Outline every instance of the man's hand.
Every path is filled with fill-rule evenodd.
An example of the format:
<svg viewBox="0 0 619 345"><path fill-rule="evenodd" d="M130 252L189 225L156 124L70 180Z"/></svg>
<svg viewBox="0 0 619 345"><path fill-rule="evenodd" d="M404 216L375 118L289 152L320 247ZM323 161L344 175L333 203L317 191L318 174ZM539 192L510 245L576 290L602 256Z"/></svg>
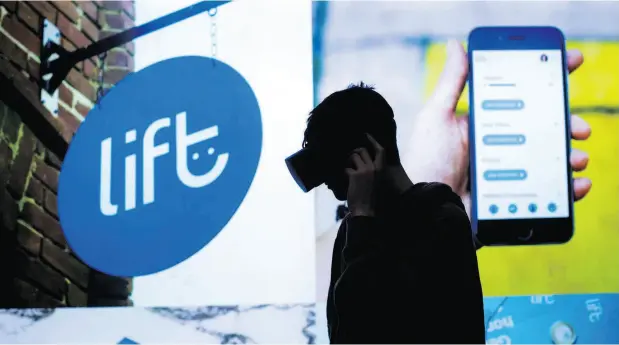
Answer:
<svg viewBox="0 0 619 345"><path fill-rule="evenodd" d="M448 43L447 50L448 58L438 84L429 100L415 120L412 134L405 148L402 163L413 182L441 182L450 186L462 198L468 213L470 209L470 196L466 190L469 166L468 117L464 116L455 117L455 108L467 81L468 69L468 63L467 56L461 44L453 40ZM574 114L571 119L572 138L576 140L585 140L590 136L591 130L587 122ZM581 171L586 168L589 158L587 153L572 148L570 161L574 171ZM574 183L574 193L576 201L587 195L592 185L591 181L587 178L575 178ZM583 63L583 55L578 50L570 50L568 54L568 68L571 73Z"/></svg>
<svg viewBox="0 0 619 345"><path fill-rule="evenodd" d="M359 148L354 151L350 158L354 167L345 169L349 179L348 196L347 195L348 206L351 216L374 216L374 204L376 196L377 183L384 166L384 148L373 138L368 133L367 137L373 145L376 153L374 159L371 158L366 148Z"/></svg>

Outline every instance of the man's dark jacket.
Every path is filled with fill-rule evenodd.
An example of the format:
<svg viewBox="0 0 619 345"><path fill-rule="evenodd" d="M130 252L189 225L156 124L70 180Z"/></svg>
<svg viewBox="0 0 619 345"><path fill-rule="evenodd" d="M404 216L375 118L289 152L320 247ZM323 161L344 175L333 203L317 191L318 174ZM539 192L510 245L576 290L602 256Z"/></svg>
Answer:
<svg viewBox="0 0 619 345"><path fill-rule="evenodd" d="M346 217L343 221L334 244L331 277L327 306L327 313L331 343L383 344L404 343L485 344L485 332L482 291L477 263L476 250L471 231L471 225L461 200L447 185L436 183L419 183L380 209L376 217Z"/></svg>

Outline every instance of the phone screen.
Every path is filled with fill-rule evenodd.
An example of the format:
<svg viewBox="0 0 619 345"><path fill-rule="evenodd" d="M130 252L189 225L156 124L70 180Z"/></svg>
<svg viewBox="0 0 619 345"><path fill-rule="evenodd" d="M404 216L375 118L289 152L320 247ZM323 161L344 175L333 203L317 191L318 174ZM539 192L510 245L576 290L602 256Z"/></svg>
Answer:
<svg viewBox="0 0 619 345"><path fill-rule="evenodd" d="M570 216L567 159L566 114L563 75L562 50L472 50L473 67L475 151L477 220L487 220L546 218L565 218Z"/></svg>

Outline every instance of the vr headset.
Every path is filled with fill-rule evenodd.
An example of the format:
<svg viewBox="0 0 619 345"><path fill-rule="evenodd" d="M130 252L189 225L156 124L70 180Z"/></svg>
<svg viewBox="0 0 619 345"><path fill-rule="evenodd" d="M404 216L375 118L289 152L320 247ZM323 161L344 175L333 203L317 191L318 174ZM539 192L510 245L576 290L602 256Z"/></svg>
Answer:
<svg viewBox="0 0 619 345"><path fill-rule="evenodd" d="M325 176L324 169L321 168L323 165L320 160L316 151L309 148L303 148L285 159L286 164L291 175L301 189L306 193L325 182Z"/></svg>
<svg viewBox="0 0 619 345"><path fill-rule="evenodd" d="M330 158L325 157L324 150L319 153L317 149L307 147L298 151L285 159L286 164L291 175L301 189L306 193L324 183L326 180ZM372 144L367 138L365 134L355 140L351 140L351 143L356 143L359 145L352 145L352 149L356 146L364 146L373 158L375 153ZM328 152L333 153L333 151Z"/></svg>

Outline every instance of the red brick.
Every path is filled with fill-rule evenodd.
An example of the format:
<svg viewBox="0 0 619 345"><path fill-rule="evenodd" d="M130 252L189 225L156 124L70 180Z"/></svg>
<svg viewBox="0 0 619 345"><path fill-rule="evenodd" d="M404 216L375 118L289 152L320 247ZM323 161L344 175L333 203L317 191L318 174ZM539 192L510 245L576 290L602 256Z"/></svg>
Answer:
<svg viewBox="0 0 619 345"><path fill-rule="evenodd" d="M67 76L66 81L78 91L90 100L94 102L96 99L96 91L95 89L86 78L84 75L75 69L72 69Z"/></svg>
<svg viewBox="0 0 619 345"><path fill-rule="evenodd" d="M108 13L101 13L104 17L101 22L107 24L106 29L124 30L130 28L134 26L134 22L127 14L123 12L116 13L112 13L106 12Z"/></svg>
<svg viewBox="0 0 619 345"><path fill-rule="evenodd" d="M9 108L5 106L4 109L4 117L1 131L4 135L4 139L11 143L16 143L19 137L19 131L22 121L20 115L16 112Z"/></svg>
<svg viewBox="0 0 619 345"><path fill-rule="evenodd" d="M92 41L81 32L65 15L59 14L58 16L57 25L62 34L77 47L85 47L89 45Z"/></svg>
<svg viewBox="0 0 619 345"><path fill-rule="evenodd" d="M58 170L44 163L39 161L36 165L36 169L34 171L34 175L40 180L49 188L55 193L57 193L58 182L59 172Z"/></svg>
<svg viewBox="0 0 619 345"><path fill-rule="evenodd" d="M135 46L134 42L130 42L124 46L127 51L133 56L135 53Z"/></svg>
<svg viewBox="0 0 619 345"><path fill-rule="evenodd" d="M35 151L37 155L40 155L45 153L45 149L46 149L45 145L39 140L37 140L36 143L36 147Z"/></svg>
<svg viewBox="0 0 619 345"><path fill-rule="evenodd" d="M32 230L26 226L18 222L17 227L17 233L16 235L18 244L28 252L37 257L41 250L41 246L42 236Z"/></svg>
<svg viewBox="0 0 619 345"><path fill-rule="evenodd" d="M126 1L125 4L125 8L124 6L125 13L127 13L130 18L135 19L135 3L132 1Z"/></svg>
<svg viewBox="0 0 619 345"><path fill-rule="evenodd" d="M116 11L125 11L129 16L133 17L135 16L135 12L134 5L133 1L125 0L123 1L104 1L103 3L103 7L109 10Z"/></svg>
<svg viewBox="0 0 619 345"><path fill-rule="evenodd" d="M67 129L63 128L60 130L60 134L64 140L68 143L70 143L75 135L75 132L73 132Z"/></svg>
<svg viewBox="0 0 619 345"><path fill-rule="evenodd" d="M105 30L102 29L100 32L100 39L103 39L114 35L118 33L117 31ZM132 55L134 55L135 47L134 42L130 42L126 44L119 47L125 49Z"/></svg>
<svg viewBox="0 0 619 345"><path fill-rule="evenodd" d="M13 152L11 148L3 139L0 143L0 175L2 179L1 181L2 183L6 182L5 178L13 159ZM7 109L5 105L0 101L0 114L3 118L0 121L4 120L4 113Z"/></svg>
<svg viewBox="0 0 619 345"><path fill-rule="evenodd" d="M15 262L12 263L13 267L18 274L30 280L40 287L44 288L54 296L61 299L67 291L67 285L64 277L40 261L28 256L27 254L20 250L16 250L15 255ZM41 306L39 303L37 306Z"/></svg>
<svg viewBox="0 0 619 345"><path fill-rule="evenodd" d="M42 205L44 200L45 190L42 183L36 179L34 178L30 178L26 191L26 195L34 200L38 205Z"/></svg>
<svg viewBox="0 0 619 345"><path fill-rule="evenodd" d="M27 66L26 69L27 71L33 79L38 80L39 80L40 76L40 65L38 62L31 58L29 58L27 62Z"/></svg>
<svg viewBox="0 0 619 345"><path fill-rule="evenodd" d="M79 112L82 116L86 117L90 111L92 109L78 102L75 107L75 110Z"/></svg>
<svg viewBox="0 0 619 345"><path fill-rule="evenodd" d="M6 8L9 12L13 12L13 14L16 10L18 1L0 1L0 6L2 6Z"/></svg>
<svg viewBox="0 0 619 345"><path fill-rule="evenodd" d="M35 12L29 4L25 1L20 1L18 4L18 9L17 13L19 18L29 27L36 33L39 33L41 20L39 14Z"/></svg>
<svg viewBox="0 0 619 345"><path fill-rule="evenodd" d="M82 68L83 73L88 79L92 80L96 80L98 77L98 70L96 66L92 61L92 60L88 59L83 62L83 70Z"/></svg>
<svg viewBox="0 0 619 345"><path fill-rule="evenodd" d="M12 195L18 200L23 196L30 171L36 145L36 138L32 132L30 131L28 127L23 127L21 138L18 143L19 147L17 154L11 166L11 174L7 188Z"/></svg>
<svg viewBox="0 0 619 345"><path fill-rule="evenodd" d="M99 39L99 27L93 23L90 19L86 17L82 17L80 20L82 30L91 40L96 41Z"/></svg>
<svg viewBox="0 0 619 345"><path fill-rule="evenodd" d="M72 256L66 251L47 240L43 240L42 251L42 256L45 261L68 277L72 281L83 287L88 287L89 268L84 264Z"/></svg>
<svg viewBox="0 0 619 345"><path fill-rule="evenodd" d="M94 2L90 1L78 1L77 4L89 18L95 21L98 19L98 8L96 4Z"/></svg>
<svg viewBox="0 0 619 345"><path fill-rule="evenodd" d="M62 122L65 128L73 133L75 133L80 124L80 121L72 114L66 109L62 106L59 106L59 118Z"/></svg>
<svg viewBox="0 0 619 345"><path fill-rule="evenodd" d="M86 307L88 302L88 294L82 290L74 284L69 284L68 288L67 299L68 305L72 307Z"/></svg>
<svg viewBox="0 0 619 345"><path fill-rule="evenodd" d="M57 199L56 195L53 193L49 192L45 194L44 209L49 213L57 218L58 218L58 214Z"/></svg>
<svg viewBox="0 0 619 345"><path fill-rule="evenodd" d="M49 150L46 150L45 155L45 162L49 165L57 169L61 169L62 161L58 158L59 157Z"/></svg>
<svg viewBox="0 0 619 345"><path fill-rule="evenodd" d="M40 207L34 204L26 202L24 205L22 212L22 219L32 226L46 237L51 239L59 245L66 246L66 240L62 229L58 221L48 214Z"/></svg>
<svg viewBox="0 0 619 345"><path fill-rule="evenodd" d="M71 52L75 50L76 50L76 48L74 44L69 41L66 37L62 37L61 41L61 45L68 51Z"/></svg>
<svg viewBox="0 0 619 345"><path fill-rule="evenodd" d="M27 53L18 47L15 43L2 33L0 33L0 52L16 65L23 69L27 68Z"/></svg>
<svg viewBox="0 0 619 345"><path fill-rule="evenodd" d="M73 105L73 92L67 87L63 84L62 83L59 87L59 96L60 100L61 100L68 105L71 106Z"/></svg>
<svg viewBox="0 0 619 345"><path fill-rule="evenodd" d="M105 61L105 65L107 66L122 67L126 68L130 70L134 70L134 60L132 56L125 50L121 49L116 49L109 51Z"/></svg>
<svg viewBox="0 0 619 345"><path fill-rule="evenodd" d="M98 56L96 56L91 58L84 61L83 71L84 71L85 76L91 79L92 80L98 80L98 70L97 66L99 66L99 62L100 60ZM86 66L87 62L89 66Z"/></svg>
<svg viewBox="0 0 619 345"><path fill-rule="evenodd" d="M31 31L23 24L19 22L15 16L9 16L5 17L2 23L3 28L14 38L25 46L29 50L35 54L39 55L40 46L41 42L38 36Z"/></svg>
<svg viewBox="0 0 619 345"><path fill-rule="evenodd" d="M51 2L54 6L74 23L77 23L80 16L78 12L74 3L70 1L51 1Z"/></svg>
<svg viewBox="0 0 619 345"><path fill-rule="evenodd" d="M104 71L104 80L105 84L116 84L123 79L129 74L131 73L131 71L127 69L120 69L114 68L116 69L108 69Z"/></svg>
<svg viewBox="0 0 619 345"><path fill-rule="evenodd" d="M57 16L57 12L56 8L47 1L30 1L28 2L34 9L34 10L42 16L48 19L51 23L56 23Z"/></svg>

